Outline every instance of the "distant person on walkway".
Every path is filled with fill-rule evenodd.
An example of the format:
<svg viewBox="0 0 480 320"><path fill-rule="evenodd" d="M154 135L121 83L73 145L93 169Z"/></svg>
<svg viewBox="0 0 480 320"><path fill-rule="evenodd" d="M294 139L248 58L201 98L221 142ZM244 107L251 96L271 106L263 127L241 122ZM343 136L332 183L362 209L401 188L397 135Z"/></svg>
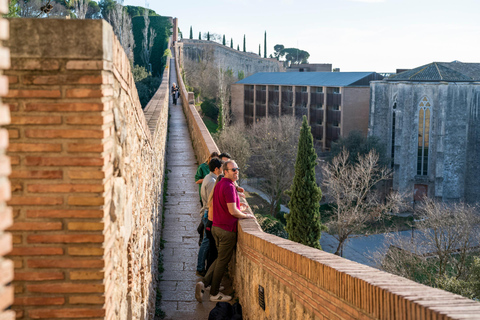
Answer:
<svg viewBox="0 0 480 320"><path fill-rule="evenodd" d="M201 211L201 218L205 227L206 227L208 222L209 200L214 187L218 176L223 173L222 167L223 161L217 158L212 158L209 163L209 167L210 173L204 177L201 187L201 197L203 204ZM207 236L206 230L204 230L204 235L199 251L198 255L197 268L196 274L203 277L208 269L208 268L213 261L209 262L205 267L205 261L209 255L210 247L210 240ZM211 234L209 229L209 234Z"/></svg>
<svg viewBox="0 0 480 320"><path fill-rule="evenodd" d="M177 98L178 88L176 84L174 82L171 89L172 98L173 100L173 104L176 105L177 103Z"/></svg>
<svg viewBox="0 0 480 320"><path fill-rule="evenodd" d="M221 281L233 254L237 239L237 223L238 219L255 218L253 214L240 212L240 199L234 183L239 179L239 169L235 161L229 160L223 164L224 176L215 187L213 193L213 220L212 233L215 240L218 252L218 257L209 269L203 280L196 284L195 296L198 302L202 302L205 288L211 285L210 294L210 301L230 301L232 297L219 292L220 284Z"/></svg>

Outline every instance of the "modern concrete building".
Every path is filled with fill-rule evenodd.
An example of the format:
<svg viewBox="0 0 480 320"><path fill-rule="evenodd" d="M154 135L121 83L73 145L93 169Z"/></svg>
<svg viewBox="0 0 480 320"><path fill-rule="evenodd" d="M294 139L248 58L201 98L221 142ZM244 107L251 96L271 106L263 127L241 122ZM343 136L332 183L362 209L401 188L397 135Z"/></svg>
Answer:
<svg viewBox="0 0 480 320"><path fill-rule="evenodd" d="M272 73L258 73L237 82L231 87L232 110L235 121L242 121L247 125L251 125L263 118L284 115L294 115L300 118L306 115L312 128L312 133L317 143L321 145L324 150L329 150L332 142L354 130L360 131L367 135L369 110L370 81L384 79L381 75L374 72L306 72L290 73L274 72Z"/></svg>
<svg viewBox="0 0 480 320"><path fill-rule="evenodd" d="M450 63L440 63L436 62L403 72L383 80L371 82L371 98L369 134L377 136L387 145L394 170L393 189L409 194L415 200L419 200L425 195L445 200L464 200L468 202L477 202L480 189L480 63L463 63L455 61Z"/></svg>

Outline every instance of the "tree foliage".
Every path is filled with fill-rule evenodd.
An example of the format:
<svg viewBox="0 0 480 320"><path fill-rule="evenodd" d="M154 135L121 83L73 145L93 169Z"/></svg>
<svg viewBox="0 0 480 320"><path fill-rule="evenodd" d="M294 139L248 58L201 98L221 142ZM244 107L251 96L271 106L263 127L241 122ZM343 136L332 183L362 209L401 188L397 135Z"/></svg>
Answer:
<svg viewBox="0 0 480 320"><path fill-rule="evenodd" d="M315 180L315 167L317 163L317 155L314 148L313 137L311 132L311 128L308 124L307 117L304 115L298 143L298 151L295 164L295 173L292 186L288 192L290 198L289 205L290 213L286 215L287 224L286 229L289 235L289 239L315 248L322 249L319 242L321 235L321 231L326 229L321 222L319 208L319 203L322 197L322 193Z"/></svg>
<svg viewBox="0 0 480 320"><path fill-rule="evenodd" d="M265 118L255 123L255 125L248 129L248 136L252 151L252 156L249 163L250 167L249 172L254 176L260 179L261 188L267 195L270 204L269 213L274 216L276 216L284 192L290 187L293 179L295 158L296 158L299 133L298 129L302 126L300 120L291 116L283 116L276 118Z"/></svg>
<svg viewBox="0 0 480 320"><path fill-rule="evenodd" d="M279 60L284 57L285 58L284 63L286 67L288 67L294 64L301 64L308 63L308 59L310 55L307 51L301 50L297 48L285 48L283 44L278 44L274 46L274 53L273 57Z"/></svg>
<svg viewBox="0 0 480 320"><path fill-rule="evenodd" d="M190 26L190 30L189 39L193 39L193 31L192 26Z"/></svg>
<svg viewBox="0 0 480 320"><path fill-rule="evenodd" d="M264 37L264 58L267 58L267 35L265 30Z"/></svg>
<svg viewBox="0 0 480 320"><path fill-rule="evenodd" d="M246 52L246 36L244 33L243 44L243 52Z"/></svg>
<svg viewBox="0 0 480 320"><path fill-rule="evenodd" d="M381 192L375 188L382 181L391 178L391 172L384 167L380 166L378 160L378 154L371 150L367 155L359 156L358 163L354 163L349 162L349 152L344 150L333 159L331 163L323 167L324 182L327 192L327 200L335 204L335 210L334 219L327 223L330 231L338 241L338 245L335 254L340 255L344 244L350 236L357 233L365 227L367 223L384 218L386 213L392 211L396 211L401 203L401 199L399 195L395 193L390 194L385 201Z"/></svg>
<svg viewBox="0 0 480 320"><path fill-rule="evenodd" d="M379 156L379 164L382 166L386 166L390 163L390 159L386 155L386 148L384 144L382 144L379 138L375 136L371 136L365 137L365 135L359 131L351 131L347 137L342 137L338 140L332 144L331 151L328 158L329 163L345 149L349 152L349 156L348 163L358 163L359 159L359 156L363 156L367 155L370 151L374 150Z"/></svg>

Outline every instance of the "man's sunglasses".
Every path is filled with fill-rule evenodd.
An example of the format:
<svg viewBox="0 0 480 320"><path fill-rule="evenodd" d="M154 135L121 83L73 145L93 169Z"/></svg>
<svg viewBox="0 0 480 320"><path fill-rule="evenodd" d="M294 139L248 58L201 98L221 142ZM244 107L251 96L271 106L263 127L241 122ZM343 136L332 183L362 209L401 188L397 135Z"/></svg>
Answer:
<svg viewBox="0 0 480 320"><path fill-rule="evenodd" d="M240 171L240 168L234 168L230 169L226 169L226 170L230 170L234 172L239 171Z"/></svg>

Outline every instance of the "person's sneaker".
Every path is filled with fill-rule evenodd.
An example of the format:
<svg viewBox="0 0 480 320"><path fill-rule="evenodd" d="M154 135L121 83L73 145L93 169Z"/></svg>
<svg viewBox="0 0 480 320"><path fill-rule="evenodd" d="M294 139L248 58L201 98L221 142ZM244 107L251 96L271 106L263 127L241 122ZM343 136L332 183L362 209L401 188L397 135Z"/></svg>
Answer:
<svg viewBox="0 0 480 320"><path fill-rule="evenodd" d="M211 286L206 286L204 290L207 291L211 289ZM220 286L219 289L219 291L223 291L225 289L224 286Z"/></svg>
<svg viewBox="0 0 480 320"><path fill-rule="evenodd" d="M204 277L206 273L206 271L198 271L197 269L196 274L196 275L200 277Z"/></svg>
<svg viewBox="0 0 480 320"><path fill-rule="evenodd" d="M197 282L195 290L195 297L199 303L203 302L203 296L205 289L204 283L201 281L199 282Z"/></svg>
<svg viewBox="0 0 480 320"><path fill-rule="evenodd" d="M215 302L229 301L233 298L232 297L224 294L220 292L218 294L214 296L210 295L210 301Z"/></svg>

